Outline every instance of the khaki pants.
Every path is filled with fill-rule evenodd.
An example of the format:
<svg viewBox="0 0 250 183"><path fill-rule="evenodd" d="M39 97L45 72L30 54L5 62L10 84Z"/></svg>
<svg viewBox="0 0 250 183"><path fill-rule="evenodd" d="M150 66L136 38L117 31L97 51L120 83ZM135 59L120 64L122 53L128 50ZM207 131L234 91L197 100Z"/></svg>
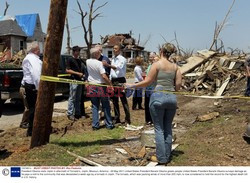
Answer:
<svg viewBox="0 0 250 183"><path fill-rule="evenodd" d="M20 126L24 125L28 125L29 123L29 111L26 95L25 88L22 86L21 86L19 91L21 96L23 100L24 106L25 110L24 108L23 116L21 121Z"/></svg>

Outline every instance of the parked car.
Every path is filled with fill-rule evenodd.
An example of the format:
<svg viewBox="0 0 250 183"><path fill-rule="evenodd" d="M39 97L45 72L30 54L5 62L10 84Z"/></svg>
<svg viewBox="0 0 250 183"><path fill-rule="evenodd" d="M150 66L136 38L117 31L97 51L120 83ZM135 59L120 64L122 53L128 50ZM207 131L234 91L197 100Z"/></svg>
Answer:
<svg viewBox="0 0 250 183"><path fill-rule="evenodd" d="M4 102L9 99L13 100L20 99L21 99L21 97L19 93L19 89L21 85L21 81L23 77L23 73L22 68L8 67L1 67L1 64L0 66L0 88L1 100L0 105L5 103ZM56 94L60 94L68 96L69 92L69 84L67 83L57 83L56 90ZM67 74L65 73L66 67L66 60L72 56L69 55L61 55L59 66L58 74ZM64 78L68 76L62 76ZM42 56L41 59L42 61Z"/></svg>

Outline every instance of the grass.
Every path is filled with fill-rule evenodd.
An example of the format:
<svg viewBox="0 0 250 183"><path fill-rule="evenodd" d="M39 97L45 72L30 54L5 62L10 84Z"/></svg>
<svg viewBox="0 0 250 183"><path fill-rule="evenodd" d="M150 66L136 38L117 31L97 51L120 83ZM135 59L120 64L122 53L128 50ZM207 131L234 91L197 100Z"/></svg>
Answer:
<svg viewBox="0 0 250 183"><path fill-rule="evenodd" d="M6 165L6 166L10 165L39 166L43 165L44 166L65 166L69 165L74 162L76 158L68 154L67 150L75 153L81 156L88 156L88 155L101 152L103 145L110 145L117 142L122 138L123 138L124 130L125 129L118 128L111 130L101 129L97 131L87 131L80 134L68 134L61 138L57 135L51 135L50 143L44 146L36 148L29 150L22 151L18 153L14 153L11 157L0 161L0 166Z"/></svg>
<svg viewBox="0 0 250 183"><path fill-rule="evenodd" d="M124 133L124 129L118 128L116 128L112 130L101 129L97 131L89 131L85 132L82 134L74 134L66 135L66 136L62 138L52 137L51 143L60 146L81 156L88 156L89 154L98 152L101 150L101 146L105 145L109 145L113 143L118 142L122 137Z"/></svg>
<svg viewBox="0 0 250 183"><path fill-rule="evenodd" d="M180 145L174 153L173 158L172 165L186 165L190 166L195 165L205 165L207 166L214 165L217 163L212 161L213 159L217 159L219 154L221 154L222 149L218 147L220 147L220 143L219 139L224 135L220 132L224 131L226 126L232 125L230 121L226 121L227 117L220 117L212 121L196 123L191 129L178 140L178 142Z"/></svg>

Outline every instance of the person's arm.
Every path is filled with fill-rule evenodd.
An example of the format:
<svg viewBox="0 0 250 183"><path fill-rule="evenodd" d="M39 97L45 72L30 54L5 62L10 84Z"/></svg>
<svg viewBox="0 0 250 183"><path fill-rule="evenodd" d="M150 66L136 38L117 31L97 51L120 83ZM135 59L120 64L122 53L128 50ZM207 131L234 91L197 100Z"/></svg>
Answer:
<svg viewBox="0 0 250 183"><path fill-rule="evenodd" d="M101 77L105 80L106 84L109 84L107 85L112 86L112 83L109 79L105 73L100 75L103 76Z"/></svg>
<svg viewBox="0 0 250 183"><path fill-rule="evenodd" d="M103 66L108 67L114 70L116 70L118 68L114 66L110 64L109 64L104 60L102 61L103 65Z"/></svg>
<svg viewBox="0 0 250 183"><path fill-rule="evenodd" d="M142 81L143 81L143 76L142 78L143 71L142 73L142 68L138 69L137 73L139 77L139 80Z"/></svg>
<svg viewBox="0 0 250 183"><path fill-rule="evenodd" d="M42 69L42 62L39 58L39 60L35 60L36 62L36 66L35 64L36 70L32 69L31 68L32 74L31 74L33 82L37 90L38 90L40 80Z"/></svg>
<svg viewBox="0 0 250 183"><path fill-rule="evenodd" d="M139 80L137 81L142 81L143 79L142 74L142 70L140 68L136 67L135 66L134 72L135 78Z"/></svg>
<svg viewBox="0 0 250 183"><path fill-rule="evenodd" d="M181 87L182 77L182 75L180 69L178 68L176 72L175 87L175 91L179 91Z"/></svg>
<svg viewBox="0 0 250 183"><path fill-rule="evenodd" d="M111 86L112 86L112 82L110 80L107 76L103 65L101 65L103 64L99 62L100 64L98 66L99 71L106 84L107 84Z"/></svg>
<svg viewBox="0 0 250 183"><path fill-rule="evenodd" d="M119 58L119 62L115 67L117 68L113 71L115 71L117 75L119 75L121 71L122 73L125 66L126 68L126 59L122 57Z"/></svg>
<svg viewBox="0 0 250 183"><path fill-rule="evenodd" d="M81 79L84 75L84 74L80 72L77 72L71 69L66 68L66 73L71 74L78 75Z"/></svg>
<svg viewBox="0 0 250 183"><path fill-rule="evenodd" d="M70 74L77 75L81 78L85 75L84 74L80 72L75 71L71 69L71 65L70 62L72 62L71 59L68 59L66 62L66 71L65 69L66 73Z"/></svg>

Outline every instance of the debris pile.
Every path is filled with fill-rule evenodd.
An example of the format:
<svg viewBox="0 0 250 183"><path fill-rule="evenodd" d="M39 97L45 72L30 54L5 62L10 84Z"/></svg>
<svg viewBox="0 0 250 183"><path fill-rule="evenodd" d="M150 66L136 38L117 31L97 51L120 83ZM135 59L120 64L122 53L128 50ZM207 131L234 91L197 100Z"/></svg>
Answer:
<svg viewBox="0 0 250 183"><path fill-rule="evenodd" d="M206 50L202 50L197 52L197 54L190 57L186 60L186 64L182 64L180 68L184 78L183 88L187 91L196 94L215 96L222 96L225 92L225 91L229 90L232 85L241 80L245 78L244 73L245 68L244 67L244 63L246 54L236 54L238 55L216 53L216 52Z"/></svg>
<svg viewBox="0 0 250 183"><path fill-rule="evenodd" d="M9 67L10 65L14 67L21 67L22 62L24 58L26 55L25 51L23 50L21 50L17 53L11 57L11 53L9 49L6 49L2 52L0 52L0 60L1 68Z"/></svg>

